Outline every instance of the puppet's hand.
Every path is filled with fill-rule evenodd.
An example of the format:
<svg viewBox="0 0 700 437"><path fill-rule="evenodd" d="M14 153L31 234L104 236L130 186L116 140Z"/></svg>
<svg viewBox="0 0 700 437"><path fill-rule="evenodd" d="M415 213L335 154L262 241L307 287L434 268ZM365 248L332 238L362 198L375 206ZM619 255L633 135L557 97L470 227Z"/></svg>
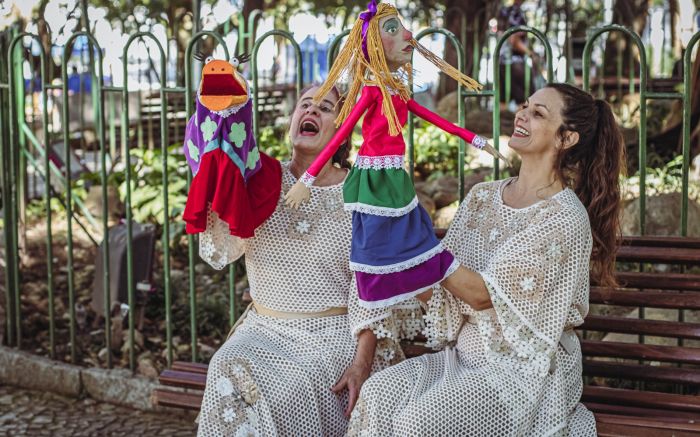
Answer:
<svg viewBox="0 0 700 437"><path fill-rule="evenodd" d="M485 151L497 159L500 159L509 164L510 164L507 158L492 146L488 142L485 138L478 135L473 135L473 138L470 139L462 137L464 139L469 142L475 147L481 150Z"/></svg>
<svg viewBox="0 0 700 437"><path fill-rule="evenodd" d="M304 202L308 201L310 197L310 191L308 187L301 181L297 181L285 196L285 203L288 207L297 208Z"/></svg>
<svg viewBox="0 0 700 437"><path fill-rule="evenodd" d="M492 155L495 159L500 159L506 163L510 164L509 160L492 146L490 144L486 143L481 149Z"/></svg>

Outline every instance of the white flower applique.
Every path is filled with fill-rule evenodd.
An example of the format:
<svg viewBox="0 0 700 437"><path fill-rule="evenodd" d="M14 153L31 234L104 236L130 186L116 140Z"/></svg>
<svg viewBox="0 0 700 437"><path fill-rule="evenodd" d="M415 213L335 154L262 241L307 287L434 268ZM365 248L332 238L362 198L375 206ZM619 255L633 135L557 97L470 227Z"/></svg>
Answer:
<svg viewBox="0 0 700 437"><path fill-rule="evenodd" d="M228 423L230 423L234 422L236 418L236 414L233 408L226 408L223 413L223 420Z"/></svg>
<svg viewBox="0 0 700 437"><path fill-rule="evenodd" d="M525 277L520 283L521 288L526 292L532 292L535 286L535 280L534 276L528 276L530 277Z"/></svg>
<svg viewBox="0 0 700 437"><path fill-rule="evenodd" d="M392 337L392 333L388 330L385 328L384 324L380 323L375 326L372 330L375 335L377 339L387 338L391 338Z"/></svg>
<svg viewBox="0 0 700 437"><path fill-rule="evenodd" d="M221 396L229 396L234 393L234 388L232 383L227 377L223 376L217 380L216 386L218 391Z"/></svg>
<svg viewBox="0 0 700 437"><path fill-rule="evenodd" d="M291 238L307 241L312 239L316 226L316 219L310 214L305 213L300 210L292 210L290 212L288 234Z"/></svg>
<svg viewBox="0 0 700 437"><path fill-rule="evenodd" d="M301 220L296 223L296 231L301 234L307 234L309 231L311 226L308 220Z"/></svg>
<svg viewBox="0 0 700 437"><path fill-rule="evenodd" d="M490 193L491 195L490 190L486 189L480 189L477 193L476 195L479 202L485 202L488 200Z"/></svg>

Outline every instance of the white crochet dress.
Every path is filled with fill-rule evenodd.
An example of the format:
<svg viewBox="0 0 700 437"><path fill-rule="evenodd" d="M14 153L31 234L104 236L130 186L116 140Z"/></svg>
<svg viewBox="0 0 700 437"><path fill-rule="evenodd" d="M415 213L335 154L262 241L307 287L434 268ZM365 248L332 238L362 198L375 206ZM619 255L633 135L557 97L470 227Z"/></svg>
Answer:
<svg viewBox="0 0 700 437"><path fill-rule="evenodd" d="M494 308L478 312L438 287L428 304L426 334L434 346L457 341L455 345L440 352L410 359L374 375L363 386L360 399L353 412L348 435L377 436L546 436L551 435L596 436L594 417L579 401L582 390L581 348L572 328L581 324L588 310L589 268L592 239L587 212L573 191L566 189L550 198L523 209L514 209L503 204L501 194L504 180L476 185L461 206L443 243L462 265L483 275Z"/></svg>
<svg viewBox="0 0 700 437"><path fill-rule="evenodd" d="M200 236L200 256L214 267L220 269L244 255L252 297L258 303L273 310L289 312L319 312L332 307L349 307L349 315L301 319L280 319L259 315L252 308L232 335L211 359L199 421L198 436L343 436L348 424L343 414L347 404L346 396L337 397L330 390L353 360L356 342L352 334L366 328L373 329L380 339L374 369L380 369L403 358L395 340L402 335L415 335L421 328L420 309L416 303L395 311L365 310L358 305L357 292L352 288L349 260L351 215L343 210L342 183L333 187L311 187L311 200L297 210L286 208L281 197L275 213L256 231L255 237L245 240L230 236L226 225L211 211L206 232ZM284 163L282 197L296 181Z"/></svg>

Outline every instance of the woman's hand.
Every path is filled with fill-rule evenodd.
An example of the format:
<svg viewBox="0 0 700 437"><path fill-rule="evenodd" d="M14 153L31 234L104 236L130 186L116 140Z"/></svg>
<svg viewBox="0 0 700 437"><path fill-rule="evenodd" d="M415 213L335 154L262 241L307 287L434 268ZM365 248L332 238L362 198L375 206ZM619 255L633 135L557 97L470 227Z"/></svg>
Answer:
<svg viewBox="0 0 700 437"><path fill-rule="evenodd" d="M348 389L348 404L344 414L348 419L359 397L360 390L363 384L369 377L371 370L371 363L362 363L354 361L345 371L338 381L330 390L338 396L343 390Z"/></svg>
<svg viewBox="0 0 700 437"><path fill-rule="evenodd" d="M369 329L365 329L358 334L358 341L354 359L352 363L345 371L339 380L331 389L336 395L341 393L344 389L348 389L348 405L345 412L345 416L349 418L352 411L359 396L360 390L363 384L368 378L371 372L373 362L376 349L377 340L375 334Z"/></svg>
<svg viewBox="0 0 700 437"><path fill-rule="evenodd" d="M309 188L300 181L297 181L285 196L284 198L286 206L293 208L297 208L304 202L308 201L310 197L310 192Z"/></svg>

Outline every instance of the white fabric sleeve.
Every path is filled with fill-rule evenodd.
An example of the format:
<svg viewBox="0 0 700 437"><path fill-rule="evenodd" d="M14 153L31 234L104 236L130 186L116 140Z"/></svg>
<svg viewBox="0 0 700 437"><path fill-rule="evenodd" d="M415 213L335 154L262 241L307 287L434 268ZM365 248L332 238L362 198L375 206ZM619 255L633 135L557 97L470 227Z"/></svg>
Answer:
<svg viewBox="0 0 700 437"><path fill-rule="evenodd" d="M199 254L202 259L215 269L220 270L229 264L235 261L244 255L246 244L244 239L230 235L229 229L227 224L219 218L217 214L209 208L208 213L206 230L200 234L199 249Z"/></svg>

